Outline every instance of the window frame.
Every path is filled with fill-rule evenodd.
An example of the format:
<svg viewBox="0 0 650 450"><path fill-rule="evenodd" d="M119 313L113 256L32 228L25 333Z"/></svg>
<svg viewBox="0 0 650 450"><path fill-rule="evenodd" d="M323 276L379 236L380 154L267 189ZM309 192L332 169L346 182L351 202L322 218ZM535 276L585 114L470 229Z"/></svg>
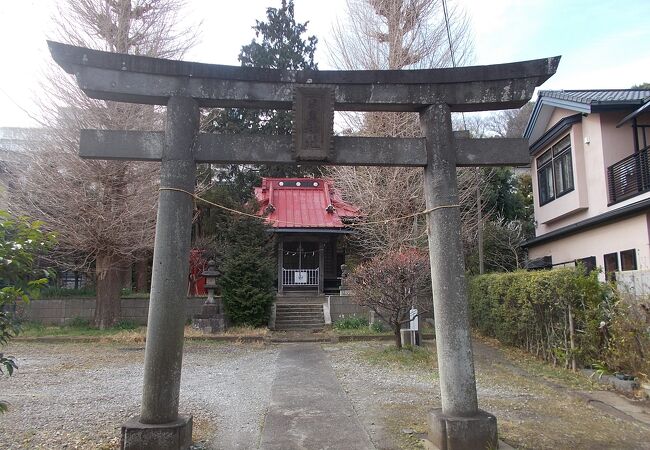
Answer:
<svg viewBox="0 0 650 450"><path fill-rule="evenodd" d="M603 257L604 273L607 280L611 281L615 280L615 273L619 271L619 257L618 252L610 252L612 253L604 254ZM608 258L613 259L614 267L611 267L608 263Z"/></svg>
<svg viewBox="0 0 650 450"><path fill-rule="evenodd" d="M636 249L629 249L620 252L620 264L621 268L620 269L621 271L625 271L638 270L638 264L636 252ZM624 265L624 258L625 254L631 254L633 263L633 268L625 268Z"/></svg>
<svg viewBox="0 0 650 450"><path fill-rule="evenodd" d="M573 161L571 136L569 132L536 158L536 163L538 190L538 197L540 206L543 206L575 190L575 181L573 167ZM556 168L561 174L563 165L568 160L569 173L570 177L563 183L570 186L560 191L557 181L561 179L556 172ZM551 180L552 193L547 198L542 196L542 173L550 174ZM548 186L548 179L546 184L545 182L544 186Z"/></svg>

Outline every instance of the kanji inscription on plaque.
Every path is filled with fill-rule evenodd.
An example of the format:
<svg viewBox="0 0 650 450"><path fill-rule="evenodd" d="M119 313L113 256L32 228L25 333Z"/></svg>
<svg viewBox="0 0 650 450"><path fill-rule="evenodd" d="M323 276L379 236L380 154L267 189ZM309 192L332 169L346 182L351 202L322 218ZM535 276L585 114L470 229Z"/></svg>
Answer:
<svg viewBox="0 0 650 450"><path fill-rule="evenodd" d="M329 88L301 86L295 88L294 105L294 152L296 160L326 161L333 144L333 123L334 97L333 90Z"/></svg>

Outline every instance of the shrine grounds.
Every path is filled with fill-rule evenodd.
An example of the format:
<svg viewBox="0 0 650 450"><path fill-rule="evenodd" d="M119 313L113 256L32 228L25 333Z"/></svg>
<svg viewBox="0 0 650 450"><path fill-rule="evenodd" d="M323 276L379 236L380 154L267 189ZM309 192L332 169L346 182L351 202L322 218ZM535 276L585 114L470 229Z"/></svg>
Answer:
<svg viewBox="0 0 650 450"><path fill-rule="evenodd" d="M10 449L36 448L111 449L119 447L120 426L127 417L138 414L142 388L144 346L142 342L116 339L91 342L14 341L4 350L17 356L20 369L13 377L0 379L0 397L11 402L10 412L0 416L0 434ZM648 402L635 402L637 413L634 418L604 404L588 400L596 397L627 404L618 394L599 391L600 387L582 376L556 369L513 350L500 348L490 341L475 338L474 346L480 407L495 414L499 422L500 439L516 448L545 449L650 449L650 415ZM291 344L236 343L213 341L186 341L180 406L181 412L194 414L194 449L249 449L258 447L277 369L277 360L283 345L305 345ZM377 449L421 449L420 438L426 429L426 411L440 404L434 348L429 342L425 350L396 352L389 342L319 343L365 430Z"/></svg>

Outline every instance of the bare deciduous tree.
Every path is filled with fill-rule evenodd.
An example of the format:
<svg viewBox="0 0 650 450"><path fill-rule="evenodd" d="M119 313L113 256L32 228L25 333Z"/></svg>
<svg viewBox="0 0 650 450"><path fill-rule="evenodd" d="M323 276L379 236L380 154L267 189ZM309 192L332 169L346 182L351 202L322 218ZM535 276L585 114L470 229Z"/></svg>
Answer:
<svg viewBox="0 0 650 450"><path fill-rule="evenodd" d="M376 70L387 69L448 67L452 65L452 61L441 0L347 0L346 21L339 21L333 28L333 39L328 45L332 62L337 67L343 69L359 69ZM451 7L448 13L454 57L457 64L462 65L471 58L472 49L468 18L459 8Z"/></svg>
<svg viewBox="0 0 650 450"><path fill-rule="evenodd" d="M95 271L97 296L94 324L102 328L112 325L120 316L121 269L152 249L157 201L158 166L154 164L81 160L78 156L78 137L80 128L117 129L161 129L162 115L154 107L93 100L79 90L71 77L53 68L41 90L41 121L48 130L49 137L43 146L30 154L30 161L16 168L16 177L10 200L11 210L43 220L57 236L59 246L54 256L59 265ZM184 0L68 0L61 2L55 22L58 28L55 39L72 44L102 50L159 57L180 58L196 41L196 32L180 30L178 25L184 4Z"/></svg>
<svg viewBox="0 0 650 450"><path fill-rule="evenodd" d="M401 69L447 67L453 65L442 2L438 0L347 0L346 21L337 23L333 30L334 40L328 43L332 62L341 69ZM382 222L386 218L406 216L424 210L422 170L405 168L333 167L329 172L349 201L361 207L366 217L366 224L360 224L357 236L361 252L371 255L405 246L426 246L426 224L422 216L400 221ZM353 134L368 136L401 137L421 137L418 114L414 113L364 113L343 116ZM466 63L471 57L472 49L467 18L458 7L448 10L454 58L457 63ZM475 213L473 209L475 191L467 187L474 181L472 174L458 171L463 220L470 227L464 234L471 236L475 227L470 219Z"/></svg>
<svg viewBox="0 0 650 450"><path fill-rule="evenodd" d="M521 108L496 112L487 117L485 121L486 130L499 137L508 138L515 138L522 137L527 123L534 107L534 102L529 102Z"/></svg>
<svg viewBox="0 0 650 450"><path fill-rule="evenodd" d="M521 221L507 221L500 217L496 217L491 221L487 223L485 234L489 244L486 248L486 259L491 269L505 272L523 268L524 258L524 253L521 246L525 240L525 235Z"/></svg>
<svg viewBox="0 0 650 450"><path fill-rule="evenodd" d="M432 308L429 260L427 253L414 248L398 249L381 255L359 265L349 276L350 286L355 294L354 299L359 305L367 307L373 311L390 326L393 331L397 348L401 348L400 328L412 319L409 314L410 308L416 308L419 315L429 313Z"/></svg>

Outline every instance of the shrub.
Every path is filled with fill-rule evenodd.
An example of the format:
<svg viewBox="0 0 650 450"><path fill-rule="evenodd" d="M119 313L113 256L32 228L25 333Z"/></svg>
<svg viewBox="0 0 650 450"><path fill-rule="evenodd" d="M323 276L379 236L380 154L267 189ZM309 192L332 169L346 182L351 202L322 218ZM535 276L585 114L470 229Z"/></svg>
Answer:
<svg viewBox="0 0 650 450"><path fill-rule="evenodd" d="M132 321L126 320L122 320L118 322L117 322L115 326L113 327L114 329L123 330L134 330L140 327L139 326L138 324Z"/></svg>
<svg viewBox="0 0 650 450"><path fill-rule="evenodd" d="M411 320L409 312L414 306L418 311L418 316L430 312L432 304L430 294L431 286L428 254L414 248L405 248L377 256L357 266L349 277L351 289L355 292L354 301L370 309L390 327L394 335L396 347L401 349L401 329L403 325Z"/></svg>
<svg viewBox="0 0 650 450"><path fill-rule="evenodd" d="M643 303L619 301L613 310L610 324L608 328L608 336L607 347L602 358L603 362L610 371L631 373L646 379L650 378L650 328L648 324L648 313L641 305L647 305L647 301Z"/></svg>
<svg viewBox="0 0 650 450"><path fill-rule="evenodd" d="M353 315L351 316L345 317L337 321L333 325L335 329L339 330L343 330L358 329L369 326L369 322L366 318Z"/></svg>
<svg viewBox="0 0 650 450"><path fill-rule="evenodd" d="M9 340L20 332L20 326L14 313L16 302L29 302L29 296L37 293L40 288L46 284L49 273L37 267L37 257L48 249L54 242L53 235L46 233L42 230L42 223L30 221L27 217L13 217L4 211L0 211L0 346L7 344ZM14 357L0 353L0 375L6 373L10 376L17 367ZM7 403L0 401L0 414L7 409Z"/></svg>
<svg viewBox="0 0 650 450"><path fill-rule="evenodd" d="M90 286L76 289L72 288L63 288L48 286L41 290L40 297L44 299L51 298L79 297L95 297L96 293L95 288Z"/></svg>
<svg viewBox="0 0 650 450"><path fill-rule="evenodd" d="M613 291L609 286L598 281L596 272L588 274L581 267L573 269L560 269L556 270L483 275L474 277L469 281L469 295L471 310L471 322L482 334L496 338L503 343L522 348L554 364L575 365L577 361L585 363L595 362L603 351L598 326L602 320L608 320L614 301ZM572 338L574 343L573 350L571 344Z"/></svg>
<svg viewBox="0 0 650 450"><path fill-rule="evenodd" d="M274 297L272 290L273 274L264 260L260 260L259 255L249 252L245 252L228 260L224 267L224 273L220 281L224 306L229 319L233 325L241 325L260 326L268 323L270 305L273 303Z"/></svg>
<svg viewBox="0 0 650 450"><path fill-rule="evenodd" d="M90 328L90 320L85 318L79 317L75 317L67 324L69 327L76 328Z"/></svg>

